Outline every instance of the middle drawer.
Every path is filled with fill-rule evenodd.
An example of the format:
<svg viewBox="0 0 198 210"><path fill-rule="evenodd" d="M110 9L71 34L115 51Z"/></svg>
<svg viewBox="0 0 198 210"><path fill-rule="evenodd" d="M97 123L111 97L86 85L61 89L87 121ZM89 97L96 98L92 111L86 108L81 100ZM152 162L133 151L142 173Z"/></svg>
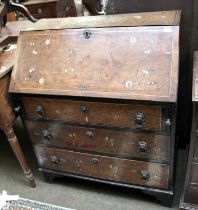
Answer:
<svg viewBox="0 0 198 210"><path fill-rule="evenodd" d="M38 122L26 121L26 125L28 129L31 140L35 143L40 144L59 147L75 149L87 151L91 151L106 154L118 155L128 157L133 157L150 159L154 160L167 161L169 160L170 144L170 137L168 136L149 134L139 133L135 133L103 129L89 128L77 126L72 126L56 124L44 122Z"/></svg>

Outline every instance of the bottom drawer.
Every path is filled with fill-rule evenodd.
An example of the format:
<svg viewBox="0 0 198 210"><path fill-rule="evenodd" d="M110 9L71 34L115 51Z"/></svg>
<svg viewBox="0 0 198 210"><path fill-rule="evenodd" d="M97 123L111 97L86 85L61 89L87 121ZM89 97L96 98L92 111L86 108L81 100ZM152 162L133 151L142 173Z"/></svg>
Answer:
<svg viewBox="0 0 198 210"><path fill-rule="evenodd" d="M198 188L196 187L188 187L185 192L184 197L184 202L187 203L194 204L198 205Z"/></svg>
<svg viewBox="0 0 198 210"><path fill-rule="evenodd" d="M193 185L197 185L198 187L198 175L197 177L198 171L198 163L192 163L191 170L191 179L190 184Z"/></svg>
<svg viewBox="0 0 198 210"><path fill-rule="evenodd" d="M104 156L95 155L84 153L69 151L37 146L34 147L40 168L42 168L71 173L92 177L114 181L139 185L147 186L157 188L161 188L168 189L169 173L169 166L164 164L150 163L146 162L123 159Z"/></svg>

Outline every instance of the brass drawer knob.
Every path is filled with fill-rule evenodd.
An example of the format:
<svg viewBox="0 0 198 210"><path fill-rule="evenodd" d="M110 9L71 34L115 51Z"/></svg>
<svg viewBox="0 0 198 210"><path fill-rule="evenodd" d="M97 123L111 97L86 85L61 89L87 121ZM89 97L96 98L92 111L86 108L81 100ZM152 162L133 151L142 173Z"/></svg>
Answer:
<svg viewBox="0 0 198 210"><path fill-rule="evenodd" d="M69 6L65 6L64 12L65 14L66 17L68 12L69 12L70 8Z"/></svg>
<svg viewBox="0 0 198 210"><path fill-rule="evenodd" d="M93 157L91 162L96 165L97 164L99 163L99 159L95 158L94 159Z"/></svg>
<svg viewBox="0 0 198 210"><path fill-rule="evenodd" d="M52 140L53 138L52 134L47 130L42 130L42 132L41 132L43 137L48 140Z"/></svg>
<svg viewBox="0 0 198 210"><path fill-rule="evenodd" d="M85 113L86 111L87 113L89 109L87 108L89 107L83 106L82 106L81 105L80 110Z"/></svg>
<svg viewBox="0 0 198 210"><path fill-rule="evenodd" d="M139 112L138 112L134 114L134 121L138 127L140 127L144 126L145 122L145 117L143 113Z"/></svg>
<svg viewBox="0 0 198 210"><path fill-rule="evenodd" d="M142 180L147 180L151 177L150 176L149 172L145 170L141 170L140 172L140 176Z"/></svg>
<svg viewBox="0 0 198 210"><path fill-rule="evenodd" d="M41 14L43 12L41 8L38 8L37 11L38 14Z"/></svg>
<svg viewBox="0 0 198 210"><path fill-rule="evenodd" d="M59 157L58 159L56 156L50 156L50 160L52 164L57 165L60 163Z"/></svg>
<svg viewBox="0 0 198 210"><path fill-rule="evenodd" d="M89 138L93 138L94 137L94 133L91 131L87 131L86 134Z"/></svg>
<svg viewBox="0 0 198 210"><path fill-rule="evenodd" d="M42 105L37 105L35 109L36 112L38 117L41 118L45 116L45 112L44 109Z"/></svg>
<svg viewBox="0 0 198 210"><path fill-rule="evenodd" d="M14 108L14 111L17 113L19 113L21 108L22 107L18 106Z"/></svg>
<svg viewBox="0 0 198 210"><path fill-rule="evenodd" d="M139 151L143 153L147 153L148 149L148 143L143 140L142 140L138 142L138 147Z"/></svg>
<svg viewBox="0 0 198 210"><path fill-rule="evenodd" d="M171 127L171 120L170 119L166 119L165 124L165 125L169 127L170 125Z"/></svg>

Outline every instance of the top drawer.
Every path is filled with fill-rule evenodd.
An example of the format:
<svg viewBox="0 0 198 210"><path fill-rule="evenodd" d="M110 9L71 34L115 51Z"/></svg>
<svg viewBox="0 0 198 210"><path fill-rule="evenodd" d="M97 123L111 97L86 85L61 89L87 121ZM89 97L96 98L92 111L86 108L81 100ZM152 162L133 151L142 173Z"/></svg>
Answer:
<svg viewBox="0 0 198 210"><path fill-rule="evenodd" d="M167 120L163 114L163 110L161 106L148 106L144 105L122 104L106 103L81 101L61 100L49 99L33 98L23 97L22 101L26 111L27 118L39 119L54 120L59 120L63 121L83 124L102 125L107 125L120 127L137 128L157 130L162 130L166 128Z"/></svg>

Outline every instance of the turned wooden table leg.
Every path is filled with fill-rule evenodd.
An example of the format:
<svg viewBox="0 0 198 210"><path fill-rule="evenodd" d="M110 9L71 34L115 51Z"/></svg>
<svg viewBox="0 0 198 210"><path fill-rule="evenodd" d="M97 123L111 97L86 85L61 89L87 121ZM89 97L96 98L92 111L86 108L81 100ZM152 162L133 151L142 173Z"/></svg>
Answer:
<svg viewBox="0 0 198 210"><path fill-rule="evenodd" d="M28 181L31 187L35 187L36 186L33 175L27 163L24 155L21 148L17 138L12 127L10 129L4 130L7 136L9 143L17 158L21 166Z"/></svg>

